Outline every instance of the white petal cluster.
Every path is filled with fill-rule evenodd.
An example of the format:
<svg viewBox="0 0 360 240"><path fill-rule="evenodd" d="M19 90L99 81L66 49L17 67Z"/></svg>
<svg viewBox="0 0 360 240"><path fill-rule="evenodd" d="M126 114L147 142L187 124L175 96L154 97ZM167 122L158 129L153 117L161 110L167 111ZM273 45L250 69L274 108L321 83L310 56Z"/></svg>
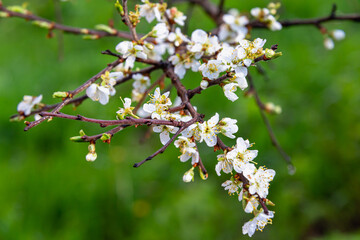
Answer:
<svg viewBox="0 0 360 240"><path fill-rule="evenodd" d="M204 30L198 29L192 33L191 37L191 41L188 45L187 47L190 52L195 54L195 58L198 59L204 55L209 56L213 55L217 51L221 48L219 41L217 36L211 36L209 37L207 33Z"/></svg>
<svg viewBox="0 0 360 240"><path fill-rule="evenodd" d="M234 180L235 179L230 179L232 180L228 180L224 182L221 186L224 187L225 190L228 190L228 192L230 195L233 194L238 193L240 188L242 188L242 182Z"/></svg>
<svg viewBox="0 0 360 240"><path fill-rule="evenodd" d="M152 32L152 36L156 38L158 40L156 41L161 41L167 38L169 34L169 31L167 25L164 23L157 23L153 28Z"/></svg>
<svg viewBox="0 0 360 240"><path fill-rule="evenodd" d="M269 223L271 224L273 222L271 221L274 216L274 212L270 210L268 215L262 212L260 213L251 220L244 224L242 228L242 231L245 236L246 234L250 237L254 234L256 230L258 230L262 231L265 226Z"/></svg>
<svg viewBox="0 0 360 240"><path fill-rule="evenodd" d="M150 23L155 19L158 21L161 21L162 16L161 12L162 6L162 4L154 3L152 3L148 0L143 0L141 1L145 4L139 5L139 13L140 17L145 17L145 18L149 24Z"/></svg>
<svg viewBox="0 0 360 240"><path fill-rule="evenodd" d="M116 47L116 51L122 54L124 59L125 57L126 59L125 64L125 68L128 69L130 69L134 67L134 63L137 57L138 58L143 59L147 59L147 56L144 51L144 47L142 46L129 41L122 41L124 42L120 42Z"/></svg>
<svg viewBox="0 0 360 240"><path fill-rule="evenodd" d="M38 97L26 95L22 98L24 99L17 105L17 110L19 113L24 115L27 116L29 115L34 107L40 103L42 99L42 95L36 96Z"/></svg>
<svg viewBox="0 0 360 240"><path fill-rule="evenodd" d="M252 146L250 145L249 140L245 140L241 137L237 139L236 144L233 150L229 151L226 156L227 158L232 160L234 165L234 170L239 173L242 173L245 168L247 163L251 161L257 156L258 152L257 150L247 150Z"/></svg>
<svg viewBox="0 0 360 240"><path fill-rule="evenodd" d="M135 101L140 101L147 88L150 86L150 78L141 74L137 73L138 74L134 74L132 77L134 81L132 87L133 85L132 96L132 100Z"/></svg>
<svg viewBox="0 0 360 240"><path fill-rule="evenodd" d="M124 107L119 109L116 113L117 113L117 117L120 119L124 119L127 115L135 116L134 115L132 111L134 108L135 107L131 107L131 102L132 102L130 98L125 98L123 104Z"/></svg>
<svg viewBox="0 0 360 240"><path fill-rule="evenodd" d="M199 68L203 76L211 80L218 78L220 73L226 70L227 66L223 65L222 61L218 60L210 60L206 63L202 64Z"/></svg>
<svg viewBox="0 0 360 240"><path fill-rule="evenodd" d="M185 54L183 55L177 54L169 57L169 61L175 66L174 69L175 74L181 79L185 76L186 72L187 69L191 69L193 72L197 72L199 70L200 64L197 60L196 60L194 55L189 55Z"/></svg>
<svg viewBox="0 0 360 240"><path fill-rule="evenodd" d="M175 7L173 7L171 8L166 10L167 15L169 18L169 19L173 21L177 24L181 26L184 26L186 18L187 18L184 14Z"/></svg>
<svg viewBox="0 0 360 240"><path fill-rule="evenodd" d="M272 181L275 175L275 171L271 169L264 169L262 166L258 169L255 168L253 172L249 171L248 173L247 169L251 170L248 168L246 169L244 175L248 178L250 186L249 189L249 193L252 194L257 194L262 198L266 198L268 194L269 182Z"/></svg>
<svg viewBox="0 0 360 240"><path fill-rule="evenodd" d="M223 15L223 19L224 23L220 26L219 33L219 37L220 41L225 41L230 43L237 42L245 38L248 32L248 30L246 26L249 22L249 20L247 16L241 15L240 14L237 9L230 9L228 13Z"/></svg>
<svg viewBox="0 0 360 240"><path fill-rule="evenodd" d="M178 140L175 141L174 144L176 148L180 148L180 152L182 153L179 157L179 158L181 162L185 162L192 158L191 166L192 165L193 165L199 161L199 154L196 147L196 144L190 140L190 139L183 136L179 136Z"/></svg>
<svg viewBox="0 0 360 240"><path fill-rule="evenodd" d="M282 29L282 27L281 23L277 21L274 15L276 14L276 9L274 8L269 8L271 9L265 8L260 8L259 7L251 9L251 15L257 19L258 21L266 23L269 29L273 31L277 31Z"/></svg>
<svg viewBox="0 0 360 240"><path fill-rule="evenodd" d="M142 106L145 112L150 113L152 118L155 119L162 119L161 115L165 114L165 112L172 103L169 97L170 92L167 92L163 94L161 94L160 89L159 87L155 89L154 93L151 97L150 101Z"/></svg>
<svg viewBox="0 0 360 240"><path fill-rule="evenodd" d="M100 85L94 83L89 86L86 91L87 96L94 101L99 101L102 105L106 105L109 101L109 97L115 95L116 91L114 87L115 83L116 85L116 80L120 79L124 76L122 72L113 72L109 73L108 70L106 73L101 76L102 81Z"/></svg>
<svg viewBox="0 0 360 240"><path fill-rule="evenodd" d="M168 41L173 42L176 47L178 47L184 42L188 42L190 41L186 36L182 34L181 30L178 26L175 30L175 32L170 32L168 36Z"/></svg>
<svg viewBox="0 0 360 240"><path fill-rule="evenodd" d="M199 131L198 132L200 138L199 142L205 141L206 144L210 147L212 147L216 145L217 143L217 136L218 132L217 125L219 120L219 116L217 112L216 114L207 121L202 122L204 123L199 123L198 126Z"/></svg>

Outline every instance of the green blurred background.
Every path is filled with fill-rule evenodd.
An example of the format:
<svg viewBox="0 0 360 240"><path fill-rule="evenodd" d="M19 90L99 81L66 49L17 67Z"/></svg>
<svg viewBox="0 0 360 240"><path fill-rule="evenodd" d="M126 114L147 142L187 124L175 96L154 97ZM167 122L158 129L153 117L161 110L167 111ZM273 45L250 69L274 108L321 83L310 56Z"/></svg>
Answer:
<svg viewBox="0 0 360 240"><path fill-rule="evenodd" d="M93 163L86 162L87 145L69 142L68 138L77 134L81 128L90 135L103 131L96 125L58 119L24 132L22 123L9 123L9 116L16 112L16 107L24 95L43 95L46 103L57 102L50 97L54 91L74 89L114 59L101 55L100 50L113 49L120 39L106 38L95 41L84 40L79 36L64 34L63 59L59 60L58 31L54 39L46 39L46 30L35 27L21 19L0 19L0 91L1 113L0 144L0 239L213 239L248 239L241 232L242 224L250 219L250 215L243 212L242 207L235 197L228 196L221 186L228 176L218 177L214 170L217 154L202 144L201 156L209 172L208 181L202 181L197 175L194 183L184 184L181 177L191 164L178 161L179 150L172 146L163 154L137 169L132 168L133 163L145 158L161 146L158 136L154 135L144 144L138 143L146 134L147 127L130 128L115 136L110 144L97 144L98 159ZM226 100L220 88L215 87L194 98L194 103L207 118L218 112L221 117L238 118L239 131L237 135L256 143L255 148L259 150L258 163L277 170L277 174L270 188L269 198L277 205L273 209L276 213L273 225L254 235L253 239L360 239L360 162L360 110L360 69L359 60L360 24L348 22L333 22L324 25L330 29L344 29L347 35L345 40L336 44L335 49L327 52L322 45L323 37L315 27L294 27L278 32L255 30L253 36L267 38L267 46L277 43L284 56L269 63L262 63L268 74L268 81L253 71L256 85L263 101L282 105L283 113L277 116L269 116L276 134L283 147L292 158L297 170L295 175L289 176L285 163L271 143L253 98L241 98L235 103ZM113 8L113 1L75 0L60 4L64 24L91 28L114 18L116 27L125 29ZM280 19L303 18L328 15L333 2L338 5L338 13L360 13L360 2L355 0L305 0L301 1L283 0ZM75 112L91 117L112 119L121 102L115 96L105 108L93 101L86 101ZM54 1L28 1L30 11L46 18L55 19ZM198 27L209 31L215 24L195 6L189 27L190 32ZM266 6L268 1L247 1L227 0L225 7L247 11L256 6ZM199 74L188 74L183 83L189 88L199 84ZM117 89L117 96L128 97L132 86L129 82ZM20 4L21 1L3 0L5 5ZM66 107L63 112L76 114L71 107ZM179 8L186 12L187 4L180 4ZM145 31L147 24L142 24L138 31ZM160 76L158 71L153 77Z"/></svg>

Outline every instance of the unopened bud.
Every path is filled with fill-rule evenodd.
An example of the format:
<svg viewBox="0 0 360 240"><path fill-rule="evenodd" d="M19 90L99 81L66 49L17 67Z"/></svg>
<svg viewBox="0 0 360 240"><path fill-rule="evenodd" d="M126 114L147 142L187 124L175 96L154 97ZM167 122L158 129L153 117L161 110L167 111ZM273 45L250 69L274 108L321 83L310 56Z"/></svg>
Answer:
<svg viewBox="0 0 360 240"><path fill-rule="evenodd" d="M84 142L84 139L82 139L82 136L74 136L70 138L71 141L76 142Z"/></svg>
<svg viewBox="0 0 360 240"><path fill-rule="evenodd" d="M97 156L96 152L93 153L89 152L86 156L86 161L92 162L96 160Z"/></svg>
<svg viewBox="0 0 360 240"><path fill-rule="evenodd" d="M265 106L265 110L269 113L281 114L282 111L281 106L273 104L272 102L268 102L270 103L266 103Z"/></svg>
<svg viewBox="0 0 360 240"><path fill-rule="evenodd" d="M185 173L183 177L183 181L185 182L189 182L194 181L194 167L191 168L191 169L186 172Z"/></svg>
<svg viewBox="0 0 360 240"><path fill-rule="evenodd" d="M6 12L0 12L0 17L1 17L5 18L10 16L10 14Z"/></svg>
<svg viewBox="0 0 360 240"><path fill-rule="evenodd" d="M117 32L116 30L107 25L103 24L99 24L95 26L95 29L107 32L111 34L116 34Z"/></svg>
<svg viewBox="0 0 360 240"><path fill-rule="evenodd" d="M92 143L88 146L88 149L90 153L94 153L95 151L95 145L96 144Z"/></svg>
<svg viewBox="0 0 360 240"><path fill-rule="evenodd" d="M84 131L81 129L79 132L80 136L85 136L86 135Z"/></svg>
<svg viewBox="0 0 360 240"><path fill-rule="evenodd" d="M28 13L28 9L27 11L24 7L20 6L11 6L7 7L8 10L19 13L26 14Z"/></svg>
<svg viewBox="0 0 360 240"><path fill-rule="evenodd" d="M344 31L340 29L335 29L337 30L333 30L330 34L333 38L334 40L339 41L344 39L346 34L345 33Z"/></svg>
<svg viewBox="0 0 360 240"><path fill-rule="evenodd" d="M265 199L265 203L266 205L275 206L275 204L271 201L269 199Z"/></svg>
<svg viewBox="0 0 360 240"><path fill-rule="evenodd" d="M145 46L147 48L150 50L153 50L154 48L154 46L152 44L148 43L146 43Z"/></svg>
<svg viewBox="0 0 360 240"><path fill-rule="evenodd" d="M44 21L33 21L32 24L38 26L42 28L49 29L53 28L52 27L52 24Z"/></svg>
<svg viewBox="0 0 360 240"><path fill-rule="evenodd" d="M95 40L101 38L97 35L85 35L84 34L83 39L88 40Z"/></svg>
<svg viewBox="0 0 360 240"><path fill-rule="evenodd" d="M202 89L206 89L208 87L209 83L208 81L204 80L202 80L200 84L200 86Z"/></svg>
<svg viewBox="0 0 360 240"><path fill-rule="evenodd" d="M268 58L273 58L274 54L275 56L275 51L271 49L266 49L265 52L265 57Z"/></svg>
<svg viewBox="0 0 360 240"><path fill-rule="evenodd" d="M102 138L101 136L100 140L105 141L110 140L112 135L107 133L103 133Z"/></svg>
<svg viewBox="0 0 360 240"><path fill-rule="evenodd" d="M54 98L65 98L69 96L69 93L68 92L58 91L56 92L54 92L52 96Z"/></svg>
<svg viewBox="0 0 360 240"><path fill-rule="evenodd" d="M115 4L115 5L116 10L121 14L119 15L124 16L125 15L124 10L122 6L118 0L117 0Z"/></svg>
<svg viewBox="0 0 360 240"><path fill-rule="evenodd" d="M199 174L202 180L206 180L208 177L208 173L204 173L200 167L199 168Z"/></svg>
<svg viewBox="0 0 360 240"><path fill-rule="evenodd" d="M325 48L329 50L332 50L334 47L334 42L331 38L327 37L325 38L323 43Z"/></svg>

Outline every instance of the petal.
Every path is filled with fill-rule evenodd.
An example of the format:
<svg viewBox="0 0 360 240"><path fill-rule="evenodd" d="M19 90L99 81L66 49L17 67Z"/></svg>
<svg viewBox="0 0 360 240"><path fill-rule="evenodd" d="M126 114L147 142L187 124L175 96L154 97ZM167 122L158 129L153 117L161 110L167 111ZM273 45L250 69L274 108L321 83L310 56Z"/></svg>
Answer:
<svg viewBox="0 0 360 240"><path fill-rule="evenodd" d="M160 139L162 144L164 145L170 141L170 136L169 132L165 131L164 131L160 133Z"/></svg>

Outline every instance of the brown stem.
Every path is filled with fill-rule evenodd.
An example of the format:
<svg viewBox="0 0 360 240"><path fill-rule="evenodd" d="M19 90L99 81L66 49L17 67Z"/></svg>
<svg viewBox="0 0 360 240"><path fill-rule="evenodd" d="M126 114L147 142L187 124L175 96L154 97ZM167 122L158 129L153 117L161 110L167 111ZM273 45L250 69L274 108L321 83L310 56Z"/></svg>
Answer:
<svg viewBox="0 0 360 240"><path fill-rule="evenodd" d="M122 4L124 11L124 15L122 17L123 22L128 26L131 33L132 39L136 42L140 41L139 40L137 35L135 26L132 24L129 18L127 4L127 0L122 0Z"/></svg>
<svg viewBox="0 0 360 240"><path fill-rule="evenodd" d="M62 113L42 112L40 114L41 116L50 117L55 117L74 120L99 124L101 127L105 127L115 125L148 125L146 126L155 125L165 125L177 127L181 127L185 125L185 123L180 121L170 121L166 120L150 119L142 119L144 118L137 119L129 117L125 119L121 120L109 120L95 119L86 117L79 115L73 116L75 115L70 115Z"/></svg>
<svg viewBox="0 0 360 240"><path fill-rule="evenodd" d="M35 15L28 11L26 14L21 13L12 11L7 9L7 8L2 5L0 5L0 11L5 12L7 13L9 17L15 17L22 18L26 20L37 21L45 22L51 24L51 29L55 29L68 33L78 35L92 35L97 37L98 38L111 36L112 37L118 37L128 39L132 39L132 38L131 34L114 29L114 33L110 33L105 31L89 29L87 28L80 28L69 26L68 26L58 23L52 21Z"/></svg>

